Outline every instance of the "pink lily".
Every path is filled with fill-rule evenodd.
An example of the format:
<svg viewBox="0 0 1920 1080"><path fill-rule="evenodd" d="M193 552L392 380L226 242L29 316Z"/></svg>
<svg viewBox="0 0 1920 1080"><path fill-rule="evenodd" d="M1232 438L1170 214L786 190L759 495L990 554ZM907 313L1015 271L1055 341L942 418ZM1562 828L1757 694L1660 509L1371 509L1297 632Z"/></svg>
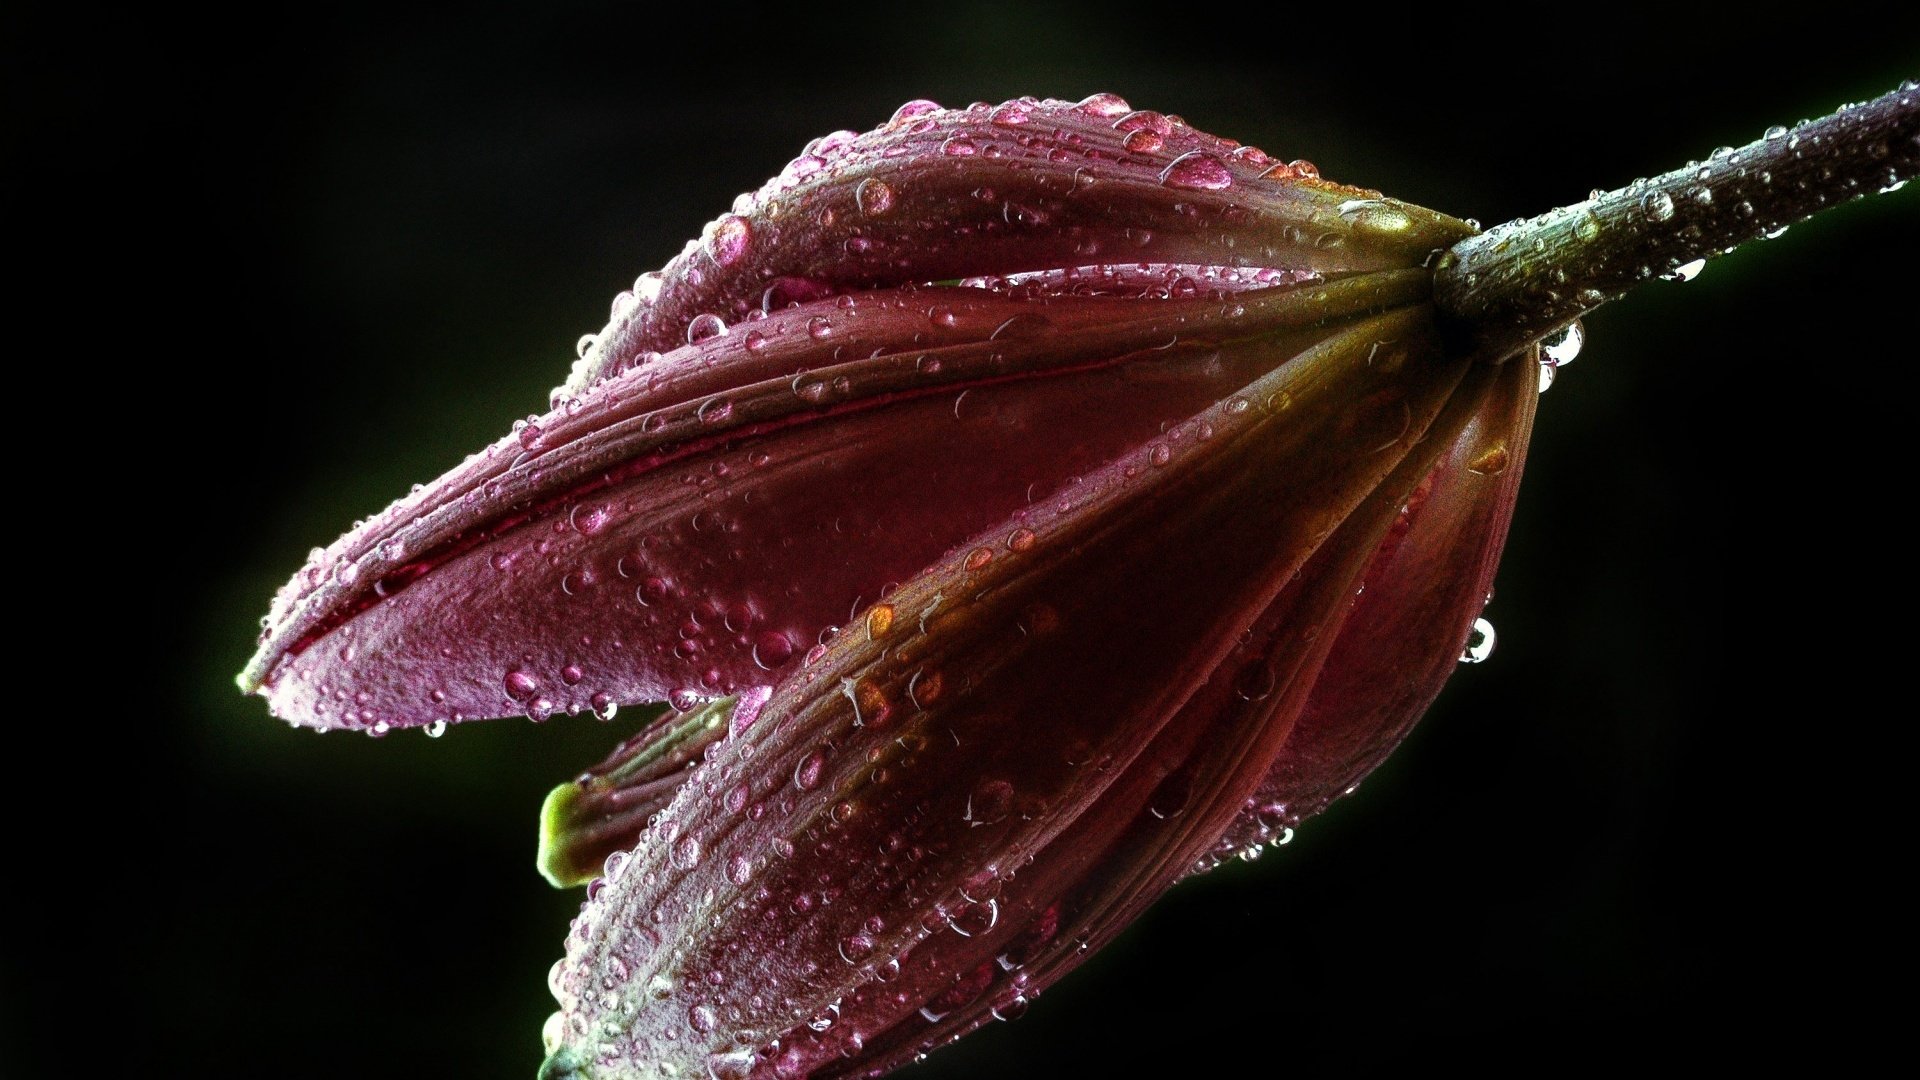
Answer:
<svg viewBox="0 0 1920 1080"><path fill-rule="evenodd" d="M1356 782L1417 718L1452 668L1487 592L1520 472L1537 377L1531 364L1496 362L1531 347L1545 320L1463 337L1434 314L1429 256L1470 236L1463 223L1313 175L1108 98L943 112L911 105L879 132L823 141L617 310L550 412L324 551L283 593L246 682L295 723L373 730L668 698L689 715L655 727L550 805L547 870L574 880L614 850L555 974L563 1011L550 1029L550 1075L817 1075L880 1072L1036 994L1196 864L1285 828Z"/></svg>

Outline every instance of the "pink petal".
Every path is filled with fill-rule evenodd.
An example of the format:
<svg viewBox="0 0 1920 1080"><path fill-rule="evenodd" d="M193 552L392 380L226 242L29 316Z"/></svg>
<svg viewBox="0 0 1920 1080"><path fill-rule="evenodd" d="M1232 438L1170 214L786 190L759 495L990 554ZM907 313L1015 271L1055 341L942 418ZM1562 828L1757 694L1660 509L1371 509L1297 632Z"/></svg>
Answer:
<svg viewBox="0 0 1920 1080"><path fill-rule="evenodd" d="M1489 596L1519 485L1537 399L1538 365L1522 357L1502 366L1499 382L1414 495L1367 571L1365 583L1315 685L1293 735L1268 778L1216 850L1222 858L1285 835L1287 829L1349 791L1390 754L1432 702L1455 668L1475 621Z"/></svg>
<svg viewBox="0 0 1920 1080"><path fill-rule="evenodd" d="M1322 321L1423 299L1427 275L1404 270L1192 301L1062 296L1020 301L974 289L926 289L866 294L789 309L664 356L531 423L335 543L283 590L243 684L267 694L277 714L301 724L371 729L523 713L535 716L671 697L686 704L761 684L889 584L907 579L954 541L1050 492L1329 333Z"/></svg>
<svg viewBox="0 0 1920 1080"><path fill-rule="evenodd" d="M976 1017L997 955L1036 936L1034 990L1076 962L1075 937L1108 935L1211 848L1278 755L1379 541L1452 432L1419 446L1431 423L1461 424L1490 379L1446 358L1417 306L1353 325L1303 353L1275 346L1266 375L1057 495L1011 516L900 587L779 685L755 722L716 747L584 909L554 983L563 1006L551 1070L580 1066L595 1077L627 1076L667 1064L725 1074L813 1067L801 1032L852 1001L862 1037L885 1035L929 1005ZM1242 693L1254 676L1272 681L1267 693Z"/></svg>
<svg viewBox="0 0 1920 1080"><path fill-rule="evenodd" d="M1174 118L1102 105L1024 100L960 110L929 109L900 117L866 134L828 137L712 224L659 274L642 275L560 393L566 397L634 364L640 356L681 346L696 318L708 314L734 323L748 314L843 291L965 277L1138 261L1348 271L1414 266L1473 231L1461 221L1362 189L1324 182L1313 171L1277 163L1260 152L1192 129Z"/></svg>

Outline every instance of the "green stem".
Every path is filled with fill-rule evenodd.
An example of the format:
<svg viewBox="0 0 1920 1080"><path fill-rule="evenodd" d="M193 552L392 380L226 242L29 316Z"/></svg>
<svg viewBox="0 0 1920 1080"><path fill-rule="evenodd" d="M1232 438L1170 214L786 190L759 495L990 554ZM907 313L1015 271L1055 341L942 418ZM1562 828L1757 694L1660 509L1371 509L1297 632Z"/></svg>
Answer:
<svg viewBox="0 0 1920 1080"><path fill-rule="evenodd" d="M1920 88L1911 80L1889 94L1786 129L1772 128L1764 137L1739 149L1715 151L1711 158L1533 218L1509 222L1454 245L1435 266L1435 302L1458 326L1470 349L1497 363L1648 279L1727 252L1750 240L1779 232L1828 207L1873 193L1891 191L1920 173Z"/></svg>

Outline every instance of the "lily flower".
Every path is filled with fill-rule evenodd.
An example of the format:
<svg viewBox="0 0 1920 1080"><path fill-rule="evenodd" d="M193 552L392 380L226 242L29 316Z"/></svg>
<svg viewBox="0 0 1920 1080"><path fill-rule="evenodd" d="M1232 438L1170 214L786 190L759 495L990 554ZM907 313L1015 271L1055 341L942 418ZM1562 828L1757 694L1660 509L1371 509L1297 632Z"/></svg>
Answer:
<svg viewBox="0 0 1920 1080"><path fill-rule="evenodd" d="M1354 784L1392 749L1455 668L1490 590L1531 432L1542 338L1636 280L1616 245L1594 244L1572 288L1520 257L1524 226L1478 236L1472 227L1099 95L1076 104L1028 99L956 111L913 102L875 132L827 136L616 305L549 409L320 552L279 594L243 683L294 724L371 731L669 701L673 709L548 800L539 862L556 884L591 883L551 984L561 1008L546 1029L548 1077L877 1075L989 1020L1015 1013L1188 873L1287 832ZM1727 236L1684 219L1632 257L1677 260ZM1586 210L1599 237L1627 205L1660 208L1639 190ZM1743 228L1771 229L1788 210L1744 201ZM1542 228L1581 235L1587 218L1547 218Z"/></svg>

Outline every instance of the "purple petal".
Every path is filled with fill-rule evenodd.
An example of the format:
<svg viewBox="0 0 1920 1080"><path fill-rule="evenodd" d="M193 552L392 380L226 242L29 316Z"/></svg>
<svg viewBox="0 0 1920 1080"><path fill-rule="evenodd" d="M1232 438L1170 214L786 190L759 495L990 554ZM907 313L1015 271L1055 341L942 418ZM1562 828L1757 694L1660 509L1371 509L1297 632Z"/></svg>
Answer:
<svg viewBox="0 0 1920 1080"><path fill-rule="evenodd" d="M848 1000L859 1006L862 1038L883 1035L930 1005L961 1013L981 1002L980 973L1023 938L1045 937L1048 912L1065 903L1079 931L1038 941L1035 990L1074 962L1061 941L1109 934L1207 851L1270 769L1348 609L1350 596L1406 495L1450 438L1421 441L1461 384L1462 364L1445 358L1420 306L1356 323L1303 353L1275 344L1266 375L1055 496L1015 514L906 583L781 682L755 722L717 746L583 910L554 984L563 1006L554 1061L598 1078L633 1075L668 1064L740 1075L750 1067L810 1069L812 1060L779 1057ZM1273 682L1266 693L1241 693L1255 673ZM1385 345L1399 362L1367 363Z"/></svg>
<svg viewBox="0 0 1920 1080"><path fill-rule="evenodd" d="M1251 802L1221 843L1214 857L1225 857L1285 835L1288 828L1350 791L1398 745L1456 669L1474 623L1488 599L1519 486L1538 395L1538 365L1522 358L1501 366L1497 383L1413 496L1376 556L1291 739Z"/></svg>
<svg viewBox="0 0 1920 1080"><path fill-rule="evenodd" d="M900 117L866 134L829 137L713 223L659 274L643 275L615 306L613 317L559 394L569 396L636 363L638 357L679 347L697 318L713 315L732 324L749 314L844 291L966 277L1140 261L1343 271L1414 266L1473 231L1461 221L1366 190L1321 181L1309 164L1296 168L1158 114L1056 101L1023 100L959 110L930 109Z"/></svg>
<svg viewBox="0 0 1920 1080"><path fill-rule="evenodd" d="M777 313L629 371L528 425L336 542L283 590L243 684L267 694L277 714L301 724L374 729L513 714L603 710L606 704L672 698L684 704L762 684L888 585L908 578L952 543L1133 446L1329 333L1324 321L1423 299L1427 275L1407 270L1188 301L1062 296L1020 300L977 289L918 289L839 298Z"/></svg>

